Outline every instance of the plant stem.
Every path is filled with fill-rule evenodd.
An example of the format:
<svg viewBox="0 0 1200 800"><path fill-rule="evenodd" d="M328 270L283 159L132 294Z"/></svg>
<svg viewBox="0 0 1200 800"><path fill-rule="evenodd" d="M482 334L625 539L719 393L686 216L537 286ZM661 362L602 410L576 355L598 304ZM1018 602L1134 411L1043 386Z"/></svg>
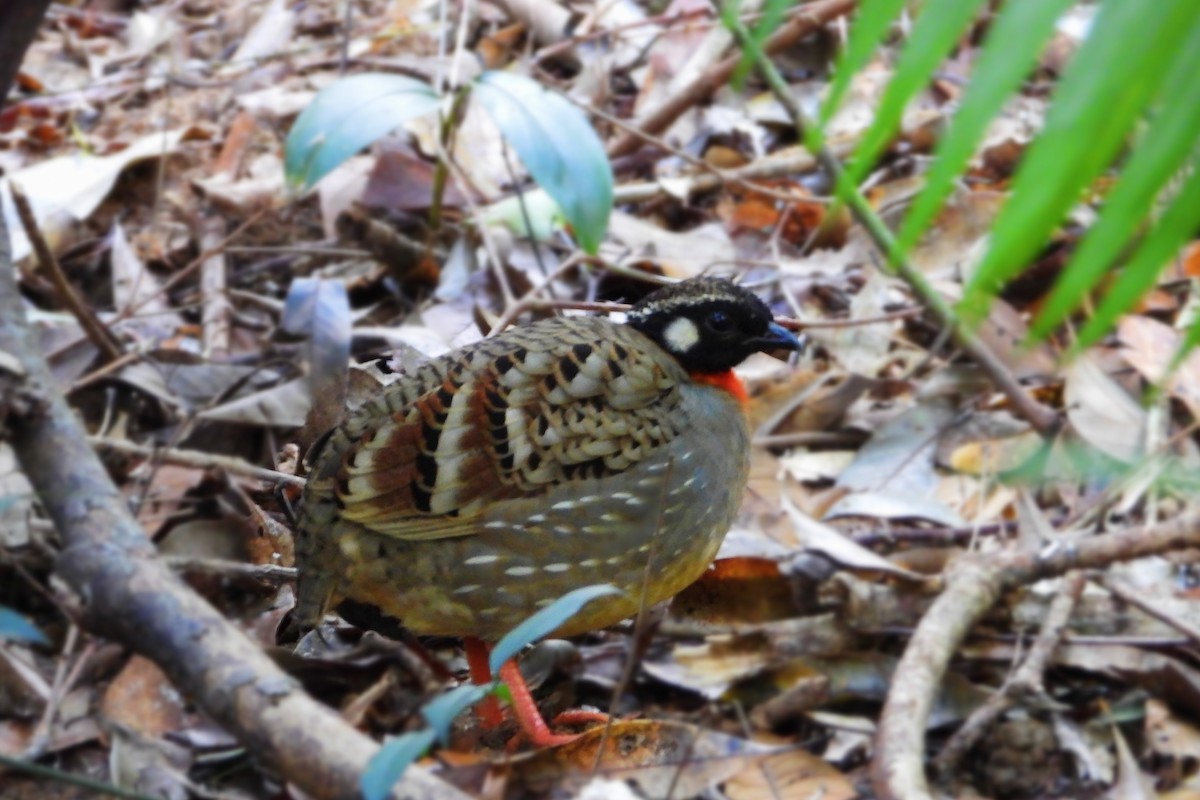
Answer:
<svg viewBox="0 0 1200 800"><path fill-rule="evenodd" d="M102 794L127 800L155 800L150 796L120 788L114 785L75 774L62 771L22 759L10 757L0 752L0 765L16 771L30 774L38 777L69 784Z"/></svg>
<svg viewBox="0 0 1200 800"><path fill-rule="evenodd" d="M433 178L431 207L429 212L430 236L435 236L441 227L445 188L449 173L449 166L444 158L438 158ZM448 154L452 151L451 142L458 122L461 118L466 100L470 92L469 87L463 87L456 91L455 99L448 114L441 121L439 136L443 151Z"/></svg>

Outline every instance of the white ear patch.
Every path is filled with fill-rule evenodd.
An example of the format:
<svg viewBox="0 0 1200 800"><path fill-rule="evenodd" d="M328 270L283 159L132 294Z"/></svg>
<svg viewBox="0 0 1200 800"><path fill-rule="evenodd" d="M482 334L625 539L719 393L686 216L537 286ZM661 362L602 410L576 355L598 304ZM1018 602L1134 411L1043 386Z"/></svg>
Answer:
<svg viewBox="0 0 1200 800"><path fill-rule="evenodd" d="M678 317L669 324L664 331L664 341L669 350L677 354L687 353L701 338L696 324L686 317Z"/></svg>

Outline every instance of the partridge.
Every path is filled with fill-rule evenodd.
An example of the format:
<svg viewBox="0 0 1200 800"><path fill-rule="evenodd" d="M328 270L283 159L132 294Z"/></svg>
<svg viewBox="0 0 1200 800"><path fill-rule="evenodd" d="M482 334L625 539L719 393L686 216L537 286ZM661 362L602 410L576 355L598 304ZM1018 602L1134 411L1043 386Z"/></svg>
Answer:
<svg viewBox="0 0 1200 800"><path fill-rule="evenodd" d="M295 536L298 583L294 624L309 630L331 608L347 600L374 607L416 634L465 637L474 679L487 679L485 642L494 642L527 617L576 587L612 583L623 593L592 602L556 632L563 637L609 626L677 593L700 576L713 559L739 505L748 476L749 436L743 410L745 391L731 369L754 352L799 349L798 338L777 324L760 298L726 280L700 277L657 290L632 307L624 324L597 317L558 318L512 329L426 363L356 409L313 448ZM527 719L532 701L523 685L512 688L516 715L536 744L553 741L535 708ZM500 675L512 683L520 673L508 664Z"/></svg>

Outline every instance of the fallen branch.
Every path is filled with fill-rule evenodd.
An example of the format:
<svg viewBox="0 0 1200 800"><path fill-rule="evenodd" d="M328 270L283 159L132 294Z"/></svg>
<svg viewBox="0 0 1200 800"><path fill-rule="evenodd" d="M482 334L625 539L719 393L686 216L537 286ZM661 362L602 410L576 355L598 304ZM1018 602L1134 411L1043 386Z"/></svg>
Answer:
<svg viewBox="0 0 1200 800"><path fill-rule="evenodd" d="M370 738L348 726L334 711L314 701L249 639L192 590L159 559L88 442L83 427L58 390L28 326L13 267L8 232L0 214L0 352L8 355L0 372L0 408L7 409L7 431L21 467L56 526L63 545L55 570L75 596L71 598L88 630L122 644L154 661L178 688L235 736L253 753L313 797L337 800L358 796L358 776L378 747ZM465 795L417 768L410 768L396 790L396 797L464 800Z"/></svg>
<svg viewBox="0 0 1200 800"><path fill-rule="evenodd" d="M1060 576L1071 570L1101 569L1112 564L1200 545L1200 514L1188 514L1170 522L1068 542L1060 542L1038 551L965 556L954 563L947 574L945 590L934 602L917 627L898 665L878 727L876 755L872 765L872 778L879 797L891 800L933 800L924 772L925 734L933 701L951 658L973 625L1008 591L1048 578Z"/></svg>
<svg viewBox="0 0 1200 800"><path fill-rule="evenodd" d="M1040 701L1041 707L1048 705L1044 684L1044 676L1052 655L1061 641L1077 602L1087 582L1085 574L1081 572L1071 572L1059 590L1042 623L1036 639L1027 656L1009 680L964 722L946 744L935 760L935 771L942 776L950 776L964 757L992 728L995 723L1011 709L1030 700Z"/></svg>

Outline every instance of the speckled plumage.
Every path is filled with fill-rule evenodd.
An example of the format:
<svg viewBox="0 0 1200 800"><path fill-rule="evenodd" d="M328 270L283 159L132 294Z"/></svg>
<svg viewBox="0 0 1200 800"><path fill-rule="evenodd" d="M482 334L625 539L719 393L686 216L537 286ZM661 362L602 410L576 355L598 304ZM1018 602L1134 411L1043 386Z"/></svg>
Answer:
<svg viewBox="0 0 1200 800"><path fill-rule="evenodd" d="M626 591L615 599L592 602L558 633L568 635L610 625L637 612L645 580L650 604L670 597L695 579L712 560L737 509L747 479L749 438L740 404L728 391L692 380L685 366L696 359L668 353L652 337L683 309L704 315L735 301L741 341L766 341L770 316L760 301L727 283L701 279L650 298L631 312L631 320L651 334L601 318L554 319L509 331L427 363L357 409L316 450L297 530L298 591L296 622L310 628L326 609L345 599L371 604L417 633L497 639L530 614L576 587L609 582ZM714 363L724 370L761 345L742 343L738 351Z"/></svg>

